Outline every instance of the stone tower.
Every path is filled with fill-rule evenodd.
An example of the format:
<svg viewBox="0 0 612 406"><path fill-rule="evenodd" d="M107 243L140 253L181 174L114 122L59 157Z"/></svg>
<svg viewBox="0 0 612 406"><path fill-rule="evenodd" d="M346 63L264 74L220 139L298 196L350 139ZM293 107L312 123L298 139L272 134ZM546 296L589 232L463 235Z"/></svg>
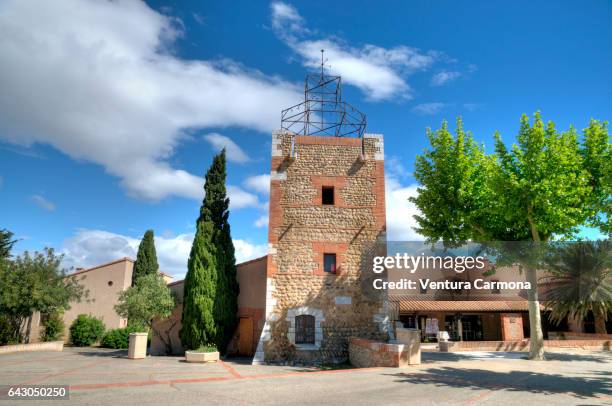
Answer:
<svg viewBox="0 0 612 406"><path fill-rule="evenodd" d="M383 136L376 134L365 134L365 116L340 99L340 78L327 76L322 73L306 77L305 102L283 111L282 130L272 133L272 146L266 305L266 320L253 363L285 361L304 363L337 362L348 358L348 340L351 336L385 340L387 333L386 302L364 293L364 281L371 271L371 251L385 244L385 194ZM358 117L356 121L347 120L347 111ZM330 84L331 91L319 91ZM331 102L325 99L331 93Z"/></svg>

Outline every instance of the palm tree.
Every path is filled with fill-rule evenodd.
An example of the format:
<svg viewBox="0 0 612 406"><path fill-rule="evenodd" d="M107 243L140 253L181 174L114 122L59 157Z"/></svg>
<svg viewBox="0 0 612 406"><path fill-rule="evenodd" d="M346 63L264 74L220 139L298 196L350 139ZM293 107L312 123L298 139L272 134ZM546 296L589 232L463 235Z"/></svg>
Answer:
<svg viewBox="0 0 612 406"><path fill-rule="evenodd" d="M548 283L545 304L551 311L549 318L553 323L558 324L567 316L583 320L591 310L595 318L596 333L606 333L605 323L608 314L612 312L612 274L611 270L612 256L610 240L601 240L602 241L559 242L551 244L551 249L545 260L549 274L546 278Z"/></svg>

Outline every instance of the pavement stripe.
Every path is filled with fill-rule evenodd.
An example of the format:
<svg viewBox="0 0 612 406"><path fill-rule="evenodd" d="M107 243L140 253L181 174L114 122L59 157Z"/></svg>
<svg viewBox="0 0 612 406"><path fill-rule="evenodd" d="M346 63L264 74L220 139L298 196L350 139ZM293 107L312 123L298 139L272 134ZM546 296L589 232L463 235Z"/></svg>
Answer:
<svg viewBox="0 0 612 406"><path fill-rule="evenodd" d="M485 392L473 397L466 400L460 403L459 406L469 406L474 404L481 400L485 399L489 397L494 393L490 390L486 390Z"/></svg>
<svg viewBox="0 0 612 406"><path fill-rule="evenodd" d="M70 385L70 390L82 390L103 389L119 387L131 387L155 385L171 385L185 383L199 383L213 381L248 380L271 378L277 378L310 375L329 374L358 372L379 370L382 368L361 368L359 369L323 370L324 371L301 372L290 372L270 374L248 375L244 375L221 377L195 378L191 378L164 380L153 380L109 383L91 384L84 384Z"/></svg>
<svg viewBox="0 0 612 406"><path fill-rule="evenodd" d="M221 360L217 361L234 377L236 378L240 378L243 376L241 375L229 364L228 364Z"/></svg>

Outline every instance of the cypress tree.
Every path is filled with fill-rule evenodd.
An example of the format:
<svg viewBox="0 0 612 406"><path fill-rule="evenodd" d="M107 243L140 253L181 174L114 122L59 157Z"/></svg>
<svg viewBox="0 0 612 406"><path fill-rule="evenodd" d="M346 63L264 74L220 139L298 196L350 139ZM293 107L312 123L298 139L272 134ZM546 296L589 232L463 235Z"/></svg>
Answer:
<svg viewBox="0 0 612 406"><path fill-rule="evenodd" d="M215 202L212 216L216 231L214 241L216 249L215 255L217 264L218 284L214 307L214 316L217 323L217 335L216 342L219 349L224 353L234 333L237 323L237 300L239 292L236 267L235 254L229 221L229 199L227 195L225 183L226 179L226 160L225 149L220 154L216 156L213 165L215 169L215 187L210 189L211 200Z"/></svg>
<svg viewBox="0 0 612 406"><path fill-rule="evenodd" d="M154 241L154 234L153 230L147 230L144 235L139 245L136 261L134 265L132 277L132 286L139 277L157 273L159 268L157 260L156 251Z"/></svg>
<svg viewBox="0 0 612 406"><path fill-rule="evenodd" d="M228 220L229 214L229 201L225 187L226 173L225 149L214 158L213 162L206 174L204 188L205 194L197 223L195 236L188 263L188 270L185 280L181 338L184 348L195 349L199 346L213 344L224 352L236 326L237 316L237 300L238 290L234 252Z"/></svg>

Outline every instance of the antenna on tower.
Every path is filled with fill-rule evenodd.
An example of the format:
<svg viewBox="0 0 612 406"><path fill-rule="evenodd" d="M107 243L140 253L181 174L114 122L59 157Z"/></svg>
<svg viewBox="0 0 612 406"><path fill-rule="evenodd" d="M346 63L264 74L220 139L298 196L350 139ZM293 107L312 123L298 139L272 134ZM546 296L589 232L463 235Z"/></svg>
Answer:
<svg viewBox="0 0 612 406"><path fill-rule="evenodd" d="M325 64L324 55L324 49L321 49L321 78L325 77L324 76L324 62Z"/></svg>
<svg viewBox="0 0 612 406"><path fill-rule="evenodd" d="M304 101L281 111L281 129L296 135L330 136L343 137L363 137L366 127L366 116L354 107L342 100L341 83L341 76L325 75L326 61L324 54L325 50L321 48L320 72L307 74L304 87Z"/></svg>

